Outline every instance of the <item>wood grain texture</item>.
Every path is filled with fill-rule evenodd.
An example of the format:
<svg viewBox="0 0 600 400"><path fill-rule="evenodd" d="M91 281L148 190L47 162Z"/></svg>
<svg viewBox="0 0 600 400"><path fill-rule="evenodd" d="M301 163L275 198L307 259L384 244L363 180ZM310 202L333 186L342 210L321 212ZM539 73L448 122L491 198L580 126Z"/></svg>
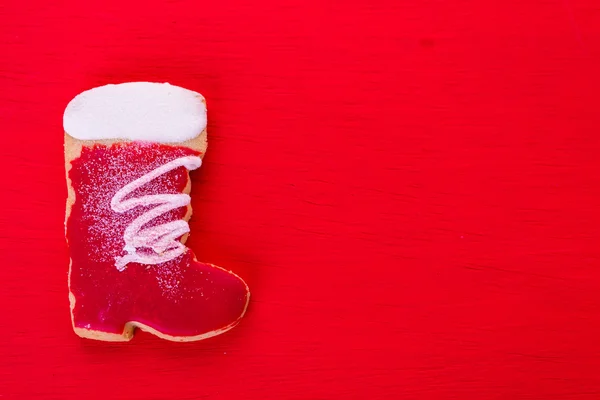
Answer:
<svg viewBox="0 0 600 400"><path fill-rule="evenodd" d="M0 270L0 399L199 399L210 398L303 399L598 399L600 395L600 212L599 114L600 8L595 0L423 1L257 1L218 2L170 1L155 5L145 2L34 2L3 0L0 6L0 120L2 124L0 246L4 261ZM168 81L204 93L209 107L209 147L203 168L194 176L190 246L205 261L231 268L250 284L253 295L248 315L239 327L223 336L196 344L172 344L139 332L130 344L105 344L78 339L70 329L67 293L67 252L62 232L66 191L62 158L62 111L73 95L92 86L130 80Z"/></svg>

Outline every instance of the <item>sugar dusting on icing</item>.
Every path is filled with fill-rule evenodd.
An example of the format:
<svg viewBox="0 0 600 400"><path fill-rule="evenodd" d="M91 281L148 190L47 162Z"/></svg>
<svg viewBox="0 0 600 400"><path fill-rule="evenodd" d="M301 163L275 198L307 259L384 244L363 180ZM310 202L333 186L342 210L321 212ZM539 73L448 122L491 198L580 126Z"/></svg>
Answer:
<svg viewBox="0 0 600 400"><path fill-rule="evenodd" d="M181 142L195 138L207 127L207 111L203 96L196 92L166 83L138 82L129 82L120 84L97 87L78 94L67 106L63 116L64 131L73 137L82 140L121 139L169 143Z"/></svg>
<svg viewBox="0 0 600 400"><path fill-rule="evenodd" d="M134 262L147 265L157 265L176 258L185 252L187 248L176 239L189 232L189 226L186 220L180 219L144 228L149 223L169 211L189 205L191 198L186 194L155 194L136 197L125 198L137 189L176 168L183 166L190 170L198 169L201 164L201 158L194 156L187 156L173 160L153 170L119 189L111 199L111 209L118 213L123 213L138 207L156 206L145 212L130 223L125 230L123 236L125 244L124 249L128 254L116 258L116 268L121 271L125 269L128 263Z"/></svg>
<svg viewBox="0 0 600 400"><path fill-rule="evenodd" d="M173 302L177 302L178 298L177 294L179 294L181 289L182 283L185 278L181 268L164 268L161 266L160 268L156 268L155 274L157 283L166 297L170 298Z"/></svg>
<svg viewBox="0 0 600 400"><path fill-rule="evenodd" d="M161 145L139 142L135 144L115 144L110 147L97 145L92 148L84 148L80 159L73 163L71 178L77 182L75 207L81 210L78 223L70 226L70 235L86 237L86 259L93 263L110 265L116 271L115 260L128 255L124 250L124 231L137 219L153 207L141 205L123 213L115 212L110 205L117 192L130 183L178 159L192 157L190 149L168 147L169 151L162 150ZM184 164L170 170L132 191L123 199L141 198L158 194L179 195L189 179ZM180 256L155 267L154 275L165 296L176 299L178 295L183 277L181 271L176 267ZM183 206L178 208L174 208L148 222L143 228L145 229L183 219L187 209ZM92 273L84 269L80 273L85 275ZM145 249L139 249L140 254Z"/></svg>

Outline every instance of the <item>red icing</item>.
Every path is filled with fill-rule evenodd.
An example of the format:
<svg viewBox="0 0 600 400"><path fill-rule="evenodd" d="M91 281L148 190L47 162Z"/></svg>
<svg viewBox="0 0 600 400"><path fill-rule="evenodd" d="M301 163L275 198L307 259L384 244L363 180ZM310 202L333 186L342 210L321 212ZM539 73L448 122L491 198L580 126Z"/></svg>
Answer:
<svg viewBox="0 0 600 400"><path fill-rule="evenodd" d="M83 148L81 156L73 161L69 174L75 193L75 199L67 225L67 235L72 261L70 279L70 289L76 300L73 315L75 327L110 333L122 333L126 323L130 321L140 322L170 336L192 336L204 334L230 326L239 320L246 306L248 293L246 284L237 276L212 265L196 262L190 250L174 260L152 266L130 263L122 273L115 266L115 257L124 255L123 232L129 223L149 208L139 207L122 214L115 213L110 206L111 197L125 185L160 166L180 157L199 154L187 148L135 142L130 144L98 145ZM130 194L136 197L149 194L182 193L187 184L187 174L184 166L159 177ZM148 224L153 226L184 217L187 210L183 207L165 214Z"/></svg>

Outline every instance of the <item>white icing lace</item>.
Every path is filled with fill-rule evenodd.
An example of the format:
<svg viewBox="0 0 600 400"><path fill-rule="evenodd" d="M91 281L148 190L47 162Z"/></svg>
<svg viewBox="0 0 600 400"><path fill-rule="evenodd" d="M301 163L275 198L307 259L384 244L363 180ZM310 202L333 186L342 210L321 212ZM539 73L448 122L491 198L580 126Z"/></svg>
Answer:
<svg viewBox="0 0 600 400"><path fill-rule="evenodd" d="M125 230L124 235L125 246L124 251L128 254L116 258L115 266L119 271L123 271L129 263L133 262L148 265L156 265L176 258L185 252L186 247L177 239L190 231L187 221L181 220L173 221L143 229L141 228L152 220L170 211L190 204L191 197L186 194L163 194L135 197L123 200L130 193L160 176L176 168L184 166L190 171L199 168L202 162L200 158L195 156L186 156L174 160L146 174L123 187L114 195L111 201L111 209L118 213L123 213L140 206L157 205L132 221ZM146 249L146 252L138 252L138 249Z"/></svg>

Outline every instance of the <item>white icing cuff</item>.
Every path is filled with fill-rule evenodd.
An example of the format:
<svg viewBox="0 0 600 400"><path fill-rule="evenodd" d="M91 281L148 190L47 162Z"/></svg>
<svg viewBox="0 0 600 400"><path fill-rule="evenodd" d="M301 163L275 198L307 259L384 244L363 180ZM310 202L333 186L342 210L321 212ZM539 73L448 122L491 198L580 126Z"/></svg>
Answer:
<svg viewBox="0 0 600 400"><path fill-rule="evenodd" d="M181 142L195 138L206 128L207 120L206 106L203 96L196 92L166 83L136 82L97 87L81 93L71 100L64 111L63 124L65 132L71 136L80 140L125 139L168 143Z"/></svg>

